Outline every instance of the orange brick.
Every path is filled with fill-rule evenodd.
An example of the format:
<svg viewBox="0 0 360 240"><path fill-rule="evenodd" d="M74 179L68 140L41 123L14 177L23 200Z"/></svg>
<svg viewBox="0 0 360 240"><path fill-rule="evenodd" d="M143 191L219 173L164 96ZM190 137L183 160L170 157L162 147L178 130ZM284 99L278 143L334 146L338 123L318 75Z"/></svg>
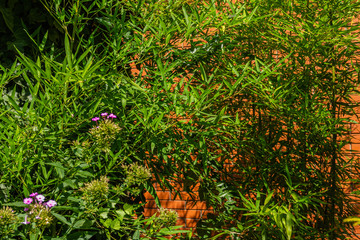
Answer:
<svg viewBox="0 0 360 240"><path fill-rule="evenodd" d="M167 191L159 191L158 190L157 195L160 200L169 200L170 198L170 193ZM146 199L147 200L154 200L154 198L149 192L145 192L144 195L144 196Z"/></svg>
<svg viewBox="0 0 360 240"><path fill-rule="evenodd" d="M197 227L196 226L198 222L198 220L194 219L186 219L186 227L191 228Z"/></svg>
<svg viewBox="0 0 360 240"><path fill-rule="evenodd" d="M149 192L145 192L144 195L144 197L148 200L153 200L154 198Z"/></svg>
<svg viewBox="0 0 360 240"><path fill-rule="evenodd" d="M360 128L359 124L351 124L351 133L353 134L360 133Z"/></svg>
<svg viewBox="0 0 360 240"><path fill-rule="evenodd" d="M352 144L347 144L344 146L344 150L349 151L351 150L352 146Z"/></svg>
<svg viewBox="0 0 360 240"><path fill-rule="evenodd" d="M360 100L360 96L358 95L353 95L351 96L354 101L359 102Z"/></svg>
<svg viewBox="0 0 360 240"><path fill-rule="evenodd" d="M147 208L157 208L157 206L155 202L155 200L148 200L145 205L144 207Z"/></svg>
<svg viewBox="0 0 360 240"><path fill-rule="evenodd" d="M214 212L210 210L203 210L202 213L201 218L207 218L207 214L212 213Z"/></svg>
<svg viewBox="0 0 360 240"><path fill-rule="evenodd" d="M172 192L174 193L171 193L171 200L185 200L189 201L194 200L198 200L199 198L198 194L195 194L198 192L192 193L191 194L183 191L179 193Z"/></svg>
<svg viewBox="0 0 360 240"><path fill-rule="evenodd" d="M155 182L154 186L157 191L167 191L169 190L165 187L161 187L160 184L156 183Z"/></svg>
<svg viewBox="0 0 360 240"><path fill-rule="evenodd" d="M195 201L187 201L186 204L186 209L189 210L200 210L207 209L206 204L205 202Z"/></svg>
<svg viewBox="0 0 360 240"><path fill-rule="evenodd" d="M172 182L172 185L176 191L177 189L178 191L183 189L183 184L179 182Z"/></svg>
<svg viewBox="0 0 360 240"><path fill-rule="evenodd" d="M177 226L181 225L185 227L186 223L186 220L183 218L178 218L176 224Z"/></svg>
<svg viewBox="0 0 360 240"><path fill-rule="evenodd" d="M169 200L170 198L170 193L167 191L162 192L164 191L159 191L158 190L157 195L160 200Z"/></svg>
<svg viewBox="0 0 360 240"><path fill-rule="evenodd" d="M360 144L351 144L351 150L354 151L360 151Z"/></svg>
<svg viewBox="0 0 360 240"><path fill-rule="evenodd" d="M196 184L195 186L191 186L190 191L194 192L198 192L199 190L200 184ZM184 190L184 188L181 189Z"/></svg>
<svg viewBox="0 0 360 240"><path fill-rule="evenodd" d="M360 134L358 133L354 133L350 135L352 136L351 142L357 144L359 144L360 142Z"/></svg>
<svg viewBox="0 0 360 240"><path fill-rule="evenodd" d="M185 210L186 201L180 200L160 200L161 207L165 208L174 209L181 209ZM146 204L145 203L145 208L158 208L158 206L156 204L155 200L148 200Z"/></svg>
<svg viewBox="0 0 360 240"><path fill-rule="evenodd" d="M143 213L145 217L150 217L157 213L159 211L157 209L153 209L145 208L144 211L144 213Z"/></svg>
<svg viewBox="0 0 360 240"><path fill-rule="evenodd" d="M162 201L160 202L162 206L162 207L172 209L185 209L186 201L180 200L172 200L170 201Z"/></svg>
<svg viewBox="0 0 360 240"><path fill-rule="evenodd" d="M178 216L181 218L185 218L190 219L188 218L195 219L200 219L201 215L201 210L177 210Z"/></svg>

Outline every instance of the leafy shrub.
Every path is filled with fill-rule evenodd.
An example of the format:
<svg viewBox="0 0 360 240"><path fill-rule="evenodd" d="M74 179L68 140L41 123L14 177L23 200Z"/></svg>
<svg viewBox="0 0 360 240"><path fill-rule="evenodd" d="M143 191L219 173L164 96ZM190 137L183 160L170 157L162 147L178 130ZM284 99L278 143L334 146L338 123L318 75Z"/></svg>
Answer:
<svg viewBox="0 0 360 240"><path fill-rule="evenodd" d="M149 171L161 186L174 190L172 180L182 181L185 189L190 192L199 184L199 195L215 211L199 228L198 237L205 239L229 236L240 239L331 239L344 238L352 233L353 228L341 220L354 214L343 186L358 170L355 157L349 159L344 148L348 142L349 125L356 123L348 117L354 115L355 103L351 96L357 93L358 75L356 34L358 27L353 20L357 17L359 5L353 1L274 1L250 0L235 4L230 1L185 1L181 0L161 1L70 1L66 3L54 0L41 2L65 36L60 44L51 40L49 34L38 32L29 35L36 51L33 55L19 49L17 61L2 67L0 117L1 193L6 204L19 201L20 196L28 196L32 191L45 192L59 203L52 211L68 230L57 234L91 234L90 226L97 226L96 233L105 236L120 234L118 209L125 212L124 218L131 226L133 236L141 236L137 227L144 223L140 218L134 226L130 216L136 210L141 213L140 202L144 201L141 193L145 189L154 194L155 190L147 179ZM119 197L119 202L102 194L101 206L93 217L77 223L84 211L76 212L85 199L74 197L77 191L105 176L108 180L110 195ZM113 112L117 114L116 122L102 118L100 112ZM142 177L139 181L130 175L139 171ZM160 226L152 218L147 227ZM88 120L99 115L95 123Z"/></svg>
<svg viewBox="0 0 360 240"><path fill-rule="evenodd" d="M25 239L57 239L61 238L74 239L103 239L107 238L126 239L139 239L141 235L151 239L155 237L160 238L164 236L188 232L183 230L177 230L174 226L177 219L177 214L170 211L162 210L159 217L147 219L143 219L140 211L143 204L137 200L143 192L144 186L151 176L150 170L136 163L122 166L123 171L112 172L111 179L105 176L86 182L87 178L93 178L95 172L92 173L91 168L84 171L65 163L56 162L52 164L46 163L54 167L60 178L66 174L66 178L53 190L58 199L45 202L45 197L36 192L31 194L21 202L2 203L8 206L24 207L24 213L17 216L11 208L5 206L0 212L0 216L2 228L1 237L11 239L15 237ZM115 114L110 114L107 119L103 113L104 120L98 125L89 130L89 136L94 137L94 142L86 141L86 145L93 157L113 154L110 149L117 138L119 127L112 119L116 118ZM68 163L75 159L77 164L85 168L93 162L87 162L72 154L73 159L67 159ZM76 146L85 146L77 141ZM20 223L18 219L24 217L24 221ZM100 132L93 129L104 129ZM115 178L121 172L125 173ZM99 117L92 119L98 121ZM107 155L106 159L111 158Z"/></svg>

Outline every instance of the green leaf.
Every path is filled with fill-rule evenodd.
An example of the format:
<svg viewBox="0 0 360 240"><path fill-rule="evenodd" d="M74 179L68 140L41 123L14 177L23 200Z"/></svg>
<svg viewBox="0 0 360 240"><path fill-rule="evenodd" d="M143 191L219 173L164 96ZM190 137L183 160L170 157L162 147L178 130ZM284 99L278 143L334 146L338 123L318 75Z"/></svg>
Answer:
<svg viewBox="0 0 360 240"><path fill-rule="evenodd" d="M30 233L29 238L31 240L37 240L38 238L38 233Z"/></svg>
<svg viewBox="0 0 360 240"><path fill-rule="evenodd" d="M133 205L126 203L125 203L123 207L123 208L126 213L126 214L131 215L132 215L134 209L134 205Z"/></svg>
<svg viewBox="0 0 360 240"><path fill-rule="evenodd" d="M118 219L114 219L111 224L111 228L115 230L119 230L121 228L120 221Z"/></svg>
<svg viewBox="0 0 360 240"><path fill-rule="evenodd" d="M108 217L109 212L105 211L105 212L100 213L100 217L104 218L102 219L107 219Z"/></svg>
<svg viewBox="0 0 360 240"><path fill-rule="evenodd" d="M360 222L360 217L349 217L343 220L345 222Z"/></svg>
<svg viewBox="0 0 360 240"><path fill-rule="evenodd" d="M112 221L109 217L104 223L103 221L103 224L106 228L110 228Z"/></svg>
<svg viewBox="0 0 360 240"><path fill-rule="evenodd" d="M117 210L115 212L117 215L117 217L121 223L123 220L125 215L126 215L125 211L124 211L121 209Z"/></svg>
<svg viewBox="0 0 360 240"><path fill-rule="evenodd" d="M2 15L6 25L10 30L12 32L14 32L14 18L16 15L12 12L10 8L6 8L2 6L0 8L0 12Z"/></svg>
<svg viewBox="0 0 360 240"><path fill-rule="evenodd" d="M66 62L70 69L72 69L72 57L71 48L68 36L65 33L65 41L64 39L65 45L65 52L67 61Z"/></svg>
<svg viewBox="0 0 360 240"><path fill-rule="evenodd" d="M67 206L55 206L57 207L53 207L52 209L58 211L64 211L68 210L70 211L77 212L77 213L81 210L77 207Z"/></svg>
<svg viewBox="0 0 360 240"><path fill-rule="evenodd" d="M264 205L267 205L270 201L272 197L274 192L272 191L266 198L264 202Z"/></svg>
<svg viewBox="0 0 360 240"><path fill-rule="evenodd" d="M65 171L69 170L63 166L60 162L56 162L52 163L51 162L49 163L44 163L47 165L54 166L57 173L61 180L62 179L65 177Z"/></svg>
<svg viewBox="0 0 360 240"><path fill-rule="evenodd" d="M161 208L161 204L159 199L156 193L156 191L154 187L151 183L146 182L145 184L145 188L154 198L156 205L160 208Z"/></svg>
<svg viewBox="0 0 360 240"><path fill-rule="evenodd" d="M14 202L10 203L5 203L2 205L7 206L22 207L27 207L28 205L22 202Z"/></svg>
<svg viewBox="0 0 360 240"><path fill-rule="evenodd" d="M94 175L88 171L78 170L80 171L77 171L76 175L83 177L90 177L90 178L94 177Z"/></svg>
<svg viewBox="0 0 360 240"><path fill-rule="evenodd" d="M47 42L48 36L48 32L47 30L39 46L39 50L42 52L44 50L46 42Z"/></svg>
<svg viewBox="0 0 360 240"><path fill-rule="evenodd" d="M67 221L65 217L57 213L53 212L50 213L55 217L61 222L69 226L71 226L71 223Z"/></svg>
<svg viewBox="0 0 360 240"><path fill-rule="evenodd" d="M97 234L97 232L95 228L93 231L82 231L69 234L66 239L69 240L74 240L72 239L81 240L90 240L93 236ZM59 239L64 240L63 236L62 238Z"/></svg>
<svg viewBox="0 0 360 240"><path fill-rule="evenodd" d="M136 230L133 235L132 238L134 240L140 240L140 231L138 230Z"/></svg>
<svg viewBox="0 0 360 240"><path fill-rule="evenodd" d="M87 229L91 227L93 223L91 220L86 219L83 219L76 221L73 226L73 228L77 229L84 228L82 229Z"/></svg>
<svg viewBox="0 0 360 240"><path fill-rule="evenodd" d="M293 223L293 216L290 211L289 211L286 216L286 228L287 238L288 240L292 239L292 235Z"/></svg>
<svg viewBox="0 0 360 240"><path fill-rule="evenodd" d="M76 221L73 226L73 228L77 229L75 228L81 228L84 224L86 220L85 219L81 219L81 220Z"/></svg>
<svg viewBox="0 0 360 240"><path fill-rule="evenodd" d="M189 19L188 15L184 6L182 8L185 20L187 26L188 25L189 25L190 22Z"/></svg>

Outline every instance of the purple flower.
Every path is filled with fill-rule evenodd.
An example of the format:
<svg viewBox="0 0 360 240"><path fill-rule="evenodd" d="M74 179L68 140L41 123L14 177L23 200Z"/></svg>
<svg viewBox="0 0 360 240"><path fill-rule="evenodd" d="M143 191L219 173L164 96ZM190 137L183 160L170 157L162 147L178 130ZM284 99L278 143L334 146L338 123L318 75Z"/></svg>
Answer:
<svg viewBox="0 0 360 240"><path fill-rule="evenodd" d="M117 116L111 113L107 118L114 118L112 119L117 118Z"/></svg>
<svg viewBox="0 0 360 240"><path fill-rule="evenodd" d="M100 114L102 115L101 116L105 117L106 116L109 114L105 112Z"/></svg>
<svg viewBox="0 0 360 240"><path fill-rule="evenodd" d="M27 221L27 216L26 214L24 222L21 223L23 224L27 225L25 224L29 224L31 223Z"/></svg>
<svg viewBox="0 0 360 240"><path fill-rule="evenodd" d="M31 204L33 200L32 198L26 198L22 201L26 204Z"/></svg>
<svg viewBox="0 0 360 240"><path fill-rule="evenodd" d="M24 208L25 213L26 212L29 211L29 208Z"/></svg>
<svg viewBox="0 0 360 240"><path fill-rule="evenodd" d="M46 198L42 195L37 195L36 198L38 202L42 203L45 199Z"/></svg>
<svg viewBox="0 0 360 240"><path fill-rule="evenodd" d="M31 193L30 196L30 197L34 197L38 195L38 193L36 191L35 193Z"/></svg>
<svg viewBox="0 0 360 240"><path fill-rule="evenodd" d="M95 121L95 122L101 119L99 117L95 117L91 119L93 120L91 121Z"/></svg>
<svg viewBox="0 0 360 240"><path fill-rule="evenodd" d="M46 206L50 208L56 206L57 205L56 201L52 200L49 200L46 204Z"/></svg>

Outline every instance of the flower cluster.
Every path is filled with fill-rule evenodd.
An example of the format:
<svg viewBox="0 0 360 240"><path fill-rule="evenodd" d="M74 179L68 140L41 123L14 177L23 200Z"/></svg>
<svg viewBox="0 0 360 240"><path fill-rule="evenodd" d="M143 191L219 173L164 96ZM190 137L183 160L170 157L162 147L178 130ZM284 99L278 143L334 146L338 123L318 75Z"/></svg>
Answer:
<svg viewBox="0 0 360 240"><path fill-rule="evenodd" d="M112 120L118 117L112 113L110 114L103 112L105 113L101 113L102 121L100 121L101 117L96 117L92 118L92 121L94 121L98 124L89 130L90 133L95 140L101 150L107 152L109 151L112 144L115 140L117 138L117 134L120 132L121 128L113 121Z"/></svg>
<svg viewBox="0 0 360 240"><path fill-rule="evenodd" d="M166 227L174 226L176 223L178 216L177 212L173 210L163 208L159 210L159 215L158 217L160 222Z"/></svg>
<svg viewBox="0 0 360 240"><path fill-rule="evenodd" d="M101 113L101 118L102 116L105 121L106 117L108 119L113 119L118 117L112 113L110 114L109 114L105 112L103 113ZM100 119L99 117L98 117L91 118L93 119L91 120L96 122L100 120Z"/></svg>
<svg viewBox="0 0 360 240"><path fill-rule="evenodd" d="M13 209L9 207L2 207L4 208L0 209L0 228L3 228L5 226L10 225L17 222L17 217Z"/></svg>
<svg viewBox="0 0 360 240"><path fill-rule="evenodd" d="M133 163L129 165L124 165L123 168L125 171L126 178L125 181L126 185L131 186L135 185L139 185L144 184L150 177L151 179L151 174L150 170L146 167L138 164L139 163Z"/></svg>
<svg viewBox="0 0 360 240"><path fill-rule="evenodd" d="M178 216L177 212L173 210L162 208L158 210L158 213L156 218L154 222L154 228L157 229L167 227L167 228L175 225L177 220Z"/></svg>
<svg viewBox="0 0 360 240"><path fill-rule="evenodd" d="M26 213L25 218L23 224L30 224L31 222L36 223L37 226L41 228L41 227L45 227L50 225L53 219L52 214L51 216L50 209L53 207L57 205L56 201L52 200L45 202L45 198L43 195L39 194L37 192L35 193L30 194L29 198L26 198L22 201L27 205L29 206L24 209Z"/></svg>
<svg viewBox="0 0 360 240"><path fill-rule="evenodd" d="M84 187L80 188L80 189L83 193L82 199L86 201L88 203L94 203L103 201L107 200L109 191L109 180L106 176L102 176L101 175L100 180L94 180L90 183L86 183Z"/></svg>
<svg viewBox="0 0 360 240"><path fill-rule="evenodd" d="M0 238L3 239L2 237L4 237L10 234L14 233L17 223L19 223L19 220L13 209L9 207L6 206L1 209L0 210Z"/></svg>
<svg viewBox="0 0 360 240"><path fill-rule="evenodd" d="M124 183L121 188L117 188L116 190L121 192L122 191L126 194L138 195L140 194L142 190L144 185L148 180L152 176L150 171L147 167L140 165L137 163L133 163L129 165L123 165L122 167L124 171L124 175L127 177L124 179Z"/></svg>

